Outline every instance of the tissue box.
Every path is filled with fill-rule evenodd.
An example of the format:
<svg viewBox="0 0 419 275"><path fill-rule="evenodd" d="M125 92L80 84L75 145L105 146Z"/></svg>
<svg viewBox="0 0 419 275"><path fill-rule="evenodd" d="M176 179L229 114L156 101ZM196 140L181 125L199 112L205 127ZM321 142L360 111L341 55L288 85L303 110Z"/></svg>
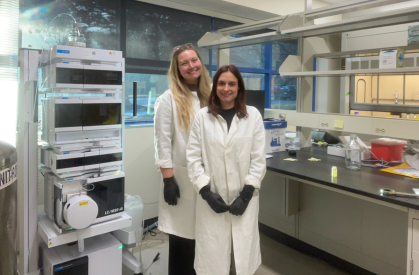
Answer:
<svg viewBox="0 0 419 275"><path fill-rule="evenodd" d="M412 26L408 26L408 36L410 37L419 36L419 25L410 25Z"/></svg>
<svg viewBox="0 0 419 275"><path fill-rule="evenodd" d="M413 37L408 37L408 46L411 45L415 45L419 44L419 36L411 36Z"/></svg>
<svg viewBox="0 0 419 275"><path fill-rule="evenodd" d="M402 49L397 48L399 49L389 50L380 50L379 67L380 69L397 68L403 68L404 66L404 55L405 51Z"/></svg>
<svg viewBox="0 0 419 275"><path fill-rule="evenodd" d="M279 121L264 121L265 133L266 137L265 148L266 153L285 151L285 135L287 126L287 122L285 121L281 121L277 120Z"/></svg>
<svg viewBox="0 0 419 275"><path fill-rule="evenodd" d="M345 157L345 148L332 146L328 146L327 149L327 154L341 157Z"/></svg>

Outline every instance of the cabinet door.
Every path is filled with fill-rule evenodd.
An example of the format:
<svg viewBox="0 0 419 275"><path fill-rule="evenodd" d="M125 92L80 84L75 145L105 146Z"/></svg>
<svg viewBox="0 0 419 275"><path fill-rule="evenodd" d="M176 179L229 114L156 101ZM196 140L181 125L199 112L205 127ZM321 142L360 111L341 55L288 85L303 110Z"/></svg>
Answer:
<svg viewBox="0 0 419 275"><path fill-rule="evenodd" d="M410 274L415 275L419 275L419 252L414 250L412 252L413 268L412 273Z"/></svg>
<svg viewBox="0 0 419 275"><path fill-rule="evenodd" d="M413 270L412 274L415 275L419 275L419 220L415 219L413 219L413 225L412 244L412 254L413 266Z"/></svg>

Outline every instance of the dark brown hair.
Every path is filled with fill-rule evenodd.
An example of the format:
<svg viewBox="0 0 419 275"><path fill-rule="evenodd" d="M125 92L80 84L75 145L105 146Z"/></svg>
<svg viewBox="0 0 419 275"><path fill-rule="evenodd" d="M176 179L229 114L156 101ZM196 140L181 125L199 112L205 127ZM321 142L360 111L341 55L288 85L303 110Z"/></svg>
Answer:
<svg viewBox="0 0 419 275"><path fill-rule="evenodd" d="M236 66L232 65L225 65L218 69L213 79L213 84L211 92L209 99L208 108L208 112L216 116L217 116L221 109L221 103L219 98L217 94L217 86L219 78L221 74L226 72L230 72L237 78L238 82L238 93L236 98L234 108L235 106L236 113L239 118L247 117L248 116L246 108L246 92L243 79L239 71Z"/></svg>

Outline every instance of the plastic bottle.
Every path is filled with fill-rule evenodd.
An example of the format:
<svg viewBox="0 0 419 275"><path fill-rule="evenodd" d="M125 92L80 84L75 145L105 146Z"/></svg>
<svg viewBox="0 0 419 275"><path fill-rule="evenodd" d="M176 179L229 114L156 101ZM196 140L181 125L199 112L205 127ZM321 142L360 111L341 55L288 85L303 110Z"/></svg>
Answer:
<svg viewBox="0 0 419 275"><path fill-rule="evenodd" d="M398 104L398 91L395 91L395 104Z"/></svg>
<svg viewBox="0 0 419 275"><path fill-rule="evenodd" d="M350 134L350 139L348 143L345 148L345 165L347 169L354 170L360 170L361 168L361 147L357 141L357 135L355 134Z"/></svg>
<svg viewBox="0 0 419 275"><path fill-rule="evenodd" d="M73 23L73 28L68 36L68 46L84 47L85 49L86 45L86 40L84 35L82 32L81 27L82 29L82 24L78 23Z"/></svg>
<svg viewBox="0 0 419 275"><path fill-rule="evenodd" d="M301 144L300 137L295 137L294 140L294 144L295 150L300 150L301 148Z"/></svg>

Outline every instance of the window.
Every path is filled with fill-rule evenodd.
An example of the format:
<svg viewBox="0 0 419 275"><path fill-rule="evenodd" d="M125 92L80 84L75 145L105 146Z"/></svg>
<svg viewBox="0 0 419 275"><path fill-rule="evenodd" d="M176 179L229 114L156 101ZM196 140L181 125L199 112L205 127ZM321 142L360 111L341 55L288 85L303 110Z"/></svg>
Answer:
<svg viewBox="0 0 419 275"><path fill-rule="evenodd" d="M275 109L292 110L296 110L296 99L297 95L296 90L297 92L296 78L290 77L282 77L278 75L274 75L276 76L272 76L271 95L271 108Z"/></svg>
<svg viewBox="0 0 419 275"><path fill-rule="evenodd" d="M230 64L234 64L236 67L255 68L264 68L265 64L265 48L263 44L253 45L233 48L229 49L229 59ZM213 51L212 58L212 64L217 64L218 58L217 51Z"/></svg>
<svg viewBox="0 0 419 275"><path fill-rule="evenodd" d="M190 42L196 46L198 40L211 28L211 17L182 11L132 0L127 0L126 5L126 58L125 95L125 112L127 116L126 123L152 123L154 118L154 104L159 95L169 88L168 80L166 75L169 68L172 51L175 46ZM130 118L133 114L133 82L137 81L137 118ZM209 50L197 48L204 64L209 64Z"/></svg>
<svg viewBox="0 0 419 275"><path fill-rule="evenodd" d="M163 7L136 1L127 1L126 19L127 29L126 37L127 45L127 57L141 59L170 61L172 50L175 46L186 43L192 43L196 45L198 40L208 31L210 31L211 18L206 16ZM205 64L209 64L209 50L197 49Z"/></svg>
<svg viewBox="0 0 419 275"><path fill-rule="evenodd" d="M128 123L149 123L153 121L155 100L169 87L166 75L170 64L170 58L173 47L186 43L192 43L196 46L199 39L208 31L214 31L224 28L235 26L241 23L220 19L134 0L123 0L119 1L103 0L91 1L83 0L50 2L52 0L38 0L35 7L32 0L20 0L20 18L21 48L47 49L54 45L67 44L69 33L75 20L83 23L88 47L121 50L125 56L125 113ZM297 54L297 41L289 41L246 46L229 49L229 63L237 66L241 72L248 90L266 90L266 108L295 109L296 80L280 77L278 69L289 54ZM213 76L217 68L217 51L196 48ZM137 117L133 118L133 81L137 81ZM234 35L238 37L274 31L269 29Z"/></svg>
<svg viewBox="0 0 419 275"><path fill-rule="evenodd" d="M66 45L68 42L68 36L75 18L79 23L84 23L84 31L86 38L86 43L88 48L113 49L119 50L119 32L117 28L117 23L119 19L117 12L118 1L104 0L89 1L85 0L69 1L70 0L56 1L52 2L47 0L36 1L36 5L33 1L25 0L20 0L20 15L19 28L22 34L21 43L21 47L25 48L42 49L48 49L55 45Z"/></svg>
<svg viewBox="0 0 419 275"><path fill-rule="evenodd" d="M296 40L290 40L292 41L282 42L276 42L272 43L272 70L279 70L280 67L285 60L288 56L289 55L297 55L298 47L298 41Z"/></svg>
<svg viewBox="0 0 419 275"><path fill-rule="evenodd" d="M245 73L241 73L241 74L243 78L246 90L263 90L265 89L265 85L264 80L265 76L263 74Z"/></svg>
<svg viewBox="0 0 419 275"><path fill-rule="evenodd" d="M168 89L168 80L166 75L145 74L131 73L126 73L125 78L125 113L128 117L133 115L133 82L136 81L137 83L137 118L133 120L128 120L132 123L137 122L153 122L154 114L154 104L157 98Z"/></svg>

